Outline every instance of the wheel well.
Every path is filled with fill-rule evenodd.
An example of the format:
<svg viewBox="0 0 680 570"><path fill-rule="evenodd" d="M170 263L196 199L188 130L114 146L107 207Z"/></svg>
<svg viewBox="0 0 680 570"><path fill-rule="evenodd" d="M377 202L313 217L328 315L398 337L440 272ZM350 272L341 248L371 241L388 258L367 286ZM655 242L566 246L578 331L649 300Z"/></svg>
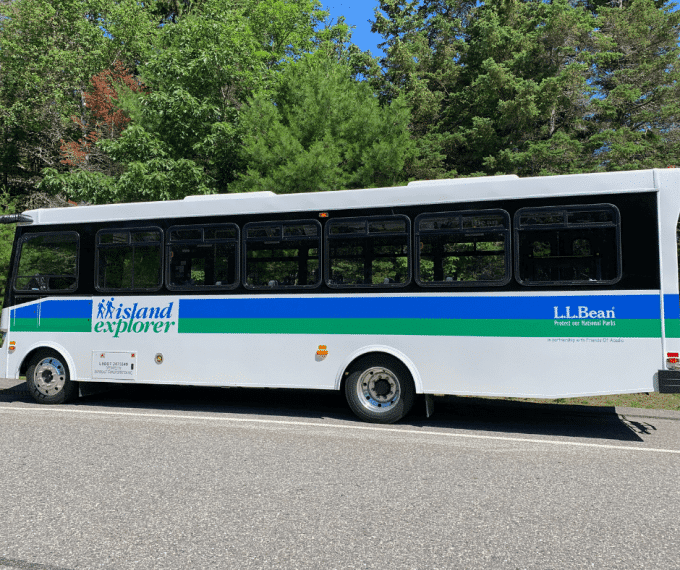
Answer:
<svg viewBox="0 0 680 570"><path fill-rule="evenodd" d="M58 351L53 348L49 347L41 346L42 347L37 347L30 351L24 358L20 367L20 375L25 375L29 364L35 354L40 351L49 351L53 352L59 356L62 360L64 364L68 370L68 364L66 360L63 355Z"/></svg>
<svg viewBox="0 0 680 570"><path fill-rule="evenodd" d="M407 372L408 372L415 389L415 381L411 372L407 364L399 358L389 353L381 351L372 351L359 355L349 363L343 372L340 384L340 393L344 394L346 379L354 368L357 362L370 357L377 357L386 359L397 363L404 367Z"/></svg>

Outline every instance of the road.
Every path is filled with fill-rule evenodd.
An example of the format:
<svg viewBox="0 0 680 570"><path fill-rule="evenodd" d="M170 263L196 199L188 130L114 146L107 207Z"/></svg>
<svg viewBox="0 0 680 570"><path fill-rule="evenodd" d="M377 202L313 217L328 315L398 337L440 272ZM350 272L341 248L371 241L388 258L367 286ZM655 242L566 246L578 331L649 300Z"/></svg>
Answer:
<svg viewBox="0 0 680 570"><path fill-rule="evenodd" d="M0 389L0 567L32 570L222 568L558 569L569 568L680 569L680 413L646 410L592 414L580 410L463 398L437 399L435 416L426 420L420 406L398 426L378 426L357 422L337 393L279 390L131 387L56 407L33 405L24 392Z"/></svg>

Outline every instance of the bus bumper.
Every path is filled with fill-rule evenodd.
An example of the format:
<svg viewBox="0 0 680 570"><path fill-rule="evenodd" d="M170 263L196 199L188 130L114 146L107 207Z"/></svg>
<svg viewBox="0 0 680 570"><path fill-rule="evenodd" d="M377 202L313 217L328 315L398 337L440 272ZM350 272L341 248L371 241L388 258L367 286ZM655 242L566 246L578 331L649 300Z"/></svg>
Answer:
<svg viewBox="0 0 680 570"><path fill-rule="evenodd" d="M680 393L680 370L660 370L658 373L658 393Z"/></svg>

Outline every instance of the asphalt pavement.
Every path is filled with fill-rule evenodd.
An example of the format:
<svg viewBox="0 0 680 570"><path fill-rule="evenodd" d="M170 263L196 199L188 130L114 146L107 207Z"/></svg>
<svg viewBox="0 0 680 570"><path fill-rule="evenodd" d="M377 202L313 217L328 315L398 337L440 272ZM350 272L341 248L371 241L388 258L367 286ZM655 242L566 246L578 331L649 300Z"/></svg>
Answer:
<svg viewBox="0 0 680 570"><path fill-rule="evenodd" d="M209 568L550 569L573 568L680 569L680 486L680 413L655 410L569 407L467 398L437 398L435 415L426 420L422 403L398 425L385 426L357 422L338 393L316 391L131 386L57 407L33 404L22 384L0 385L0 567L39 570Z"/></svg>

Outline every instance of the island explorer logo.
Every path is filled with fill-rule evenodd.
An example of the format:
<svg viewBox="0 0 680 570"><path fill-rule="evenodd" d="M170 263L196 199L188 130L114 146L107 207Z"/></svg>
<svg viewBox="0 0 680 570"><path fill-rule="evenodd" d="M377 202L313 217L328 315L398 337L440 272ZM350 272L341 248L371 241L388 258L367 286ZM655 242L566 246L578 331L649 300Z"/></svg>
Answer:
<svg viewBox="0 0 680 570"><path fill-rule="evenodd" d="M176 323L172 321L173 301L164 307L154 306L140 306L139 301L129 304L117 303L115 297L102 299L98 304L94 327L94 332L113 334L114 339L125 333L168 333Z"/></svg>

